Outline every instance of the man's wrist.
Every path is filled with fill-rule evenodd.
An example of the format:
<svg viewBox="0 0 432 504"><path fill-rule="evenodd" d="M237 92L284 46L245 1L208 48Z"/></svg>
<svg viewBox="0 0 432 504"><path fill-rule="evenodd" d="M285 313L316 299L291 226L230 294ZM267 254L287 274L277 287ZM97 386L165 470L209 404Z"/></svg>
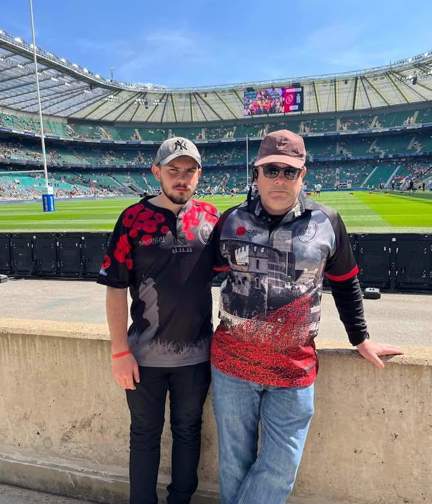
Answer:
<svg viewBox="0 0 432 504"><path fill-rule="evenodd" d="M111 358L114 360L119 359L131 354L131 352L129 349L120 352L112 353Z"/></svg>
<svg viewBox="0 0 432 504"><path fill-rule="evenodd" d="M130 350L127 339L127 336L126 338L122 338L116 341L112 341L111 344L111 354L115 354L121 352Z"/></svg>
<svg viewBox="0 0 432 504"><path fill-rule="evenodd" d="M349 334L349 338L350 342L353 346L357 346L362 343L369 339L369 337L370 337L368 332L360 331L362 332L357 332Z"/></svg>

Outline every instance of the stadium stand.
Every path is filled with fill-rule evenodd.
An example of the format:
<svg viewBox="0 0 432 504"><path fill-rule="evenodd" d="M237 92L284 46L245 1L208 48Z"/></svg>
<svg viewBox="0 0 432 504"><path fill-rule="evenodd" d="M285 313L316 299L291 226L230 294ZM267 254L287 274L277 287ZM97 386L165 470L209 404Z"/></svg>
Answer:
<svg viewBox="0 0 432 504"><path fill-rule="evenodd" d="M432 52L366 71L305 79L296 84L304 95L301 111L245 116L243 92L261 88L265 84L214 87L206 89L176 90L110 81L37 47L40 71L50 76L41 83L48 168L57 194L68 196L130 194L156 191L158 185L149 169L158 145L168 137L184 136L196 141L202 154L204 169L199 191L210 193L229 193L247 190L246 164L254 162L261 137L271 131L287 128L304 136L309 155L306 183L310 188L319 183L325 189L400 187L420 185L429 180L432 155ZM32 198L44 189L40 173L17 173L42 169L39 122L33 79L22 81L21 64L32 64L31 46L2 31L0 35L0 71L7 72L7 79L0 81L0 197ZM286 82L266 83L270 87L292 85L294 81L289 78ZM14 86L19 86L20 93L13 93Z"/></svg>
<svg viewBox="0 0 432 504"><path fill-rule="evenodd" d="M369 130L379 131L391 128L401 128L432 123L432 107L396 111L386 110L367 114L361 113L336 113L329 117L316 117L301 119L297 117L269 118L265 121L253 118L253 123L240 120L233 124L218 124L210 125L203 123L201 127L189 125L172 125L165 127L155 127L140 125L134 126L118 124L81 122L51 117L45 117L44 126L46 135L67 139L104 141L137 142L145 141L160 142L167 138L174 136L184 136L196 141L259 138L268 132L283 128L289 129L303 135L334 132L353 132ZM27 133L34 133L40 131L39 120L34 114L26 114L11 110L7 111L0 109L0 127L5 130Z"/></svg>

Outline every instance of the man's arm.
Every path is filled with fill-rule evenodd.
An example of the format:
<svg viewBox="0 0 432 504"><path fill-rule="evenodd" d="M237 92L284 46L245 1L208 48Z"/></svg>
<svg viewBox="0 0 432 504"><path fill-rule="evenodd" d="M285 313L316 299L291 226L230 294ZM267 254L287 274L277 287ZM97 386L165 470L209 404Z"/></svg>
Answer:
<svg viewBox="0 0 432 504"><path fill-rule="evenodd" d="M362 296L360 285L357 276L355 276L343 282L330 281L331 290L339 313L340 318L344 325L350 341L357 349L360 355L377 367L382 369L385 365L379 356L392 355L401 355L403 352L397 347L390 345L370 341L364 316Z"/></svg>
<svg viewBox="0 0 432 504"><path fill-rule="evenodd" d="M127 336L128 312L127 289L107 287L106 298L106 312L108 325L111 338L112 362L112 373L115 380L122 388L134 390L136 388L134 382L139 382L139 371L137 362L131 353L126 353L122 356L116 357L118 355L129 351Z"/></svg>
<svg viewBox="0 0 432 504"><path fill-rule="evenodd" d="M362 293L357 275L359 270L354 258L346 228L338 213L330 216L336 239L334 252L327 261L325 273L331 287L340 318L344 325L350 341L357 349L362 356L377 367L383 368L384 364L378 356L403 354L401 350L394 346L377 343L370 341L364 314Z"/></svg>

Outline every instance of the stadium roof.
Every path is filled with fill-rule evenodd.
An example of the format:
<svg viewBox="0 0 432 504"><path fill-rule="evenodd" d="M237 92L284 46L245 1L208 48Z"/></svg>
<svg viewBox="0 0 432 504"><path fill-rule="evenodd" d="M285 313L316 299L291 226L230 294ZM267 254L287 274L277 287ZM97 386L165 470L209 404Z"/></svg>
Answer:
<svg viewBox="0 0 432 504"><path fill-rule="evenodd" d="M60 117L101 121L149 123L201 123L211 121L243 119L243 94L245 90L269 87L289 87L299 83L304 89L304 113L315 113L351 111L432 101L432 51L385 66L341 74L289 78L277 81L183 89L170 89L149 84L131 84L108 80L78 65L37 47L41 99L44 113ZM32 45L27 43L0 30L0 107L26 112L38 112Z"/></svg>

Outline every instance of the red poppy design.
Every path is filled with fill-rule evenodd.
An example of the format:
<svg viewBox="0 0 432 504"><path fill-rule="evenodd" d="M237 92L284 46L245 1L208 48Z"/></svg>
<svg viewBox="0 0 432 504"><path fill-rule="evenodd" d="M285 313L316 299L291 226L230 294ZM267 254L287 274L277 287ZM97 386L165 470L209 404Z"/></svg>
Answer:
<svg viewBox="0 0 432 504"><path fill-rule="evenodd" d="M116 249L114 251L114 257L118 262L123 263L125 262L126 258L126 257L129 253L131 249L131 246L128 240L128 238L127 234L122 234L119 238L116 245Z"/></svg>
<svg viewBox="0 0 432 504"><path fill-rule="evenodd" d="M156 213L152 210L147 208L141 213L140 217L141 217L145 220L149 219Z"/></svg>
<svg viewBox="0 0 432 504"><path fill-rule="evenodd" d="M238 226L236 230L236 234L237 236L241 236L245 235L247 231L245 227L243 226Z"/></svg>
<svg viewBox="0 0 432 504"><path fill-rule="evenodd" d="M191 241L195 239L197 234L197 229L200 224L202 217L203 216L206 221L212 224L216 224L217 220L217 210L213 205L206 203L195 201L191 207L183 216L183 232L187 240Z"/></svg>
<svg viewBox="0 0 432 504"><path fill-rule="evenodd" d="M122 224L126 227L131 227L135 219L139 213L144 207L142 204L137 204L126 210L123 217Z"/></svg>
<svg viewBox="0 0 432 504"><path fill-rule="evenodd" d="M111 266L111 258L107 255L105 255L103 259L102 268L102 269L106 270L107 269Z"/></svg>
<svg viewBox="0 0 432 504"><path fill-rule="evenodd" d="M210 214L206 214L205 216L205 220L210 223L212 224L216 224L218 220L218 217L215 215Z"/></svg>
<svg viewBox="0 0 432 504"><path fill-rule="evenodd" d="M155 221L158 223L166 222L165 221L165 216L161 213L155 213L154 216Z"/></svg>
<svg viewBox="0 0 432 504"><path fill-rule="evenodd" d="M158 228L156 221L152 220L147 220L140 225L140 227L144 232L149 233L155 233L157 230L157 226Z"/></svg>
<svg viewBox="0 0 432 504"><path fill-rule="evenodd" d="M162 234L167 234L170 230L168 226L167 225L163 225L165 226L162 226L160 231L161 231Z"/></svg>
<svg viewBox="0 0 432 504"><path fill-rule="evenodd" d="M203 210L210 214L214 214L213 215L217 214L217 210L216 207L210 204L205 202L201 202L200 205Z"/></svg>
<svg viewBox="0 0 432 504"><path fill-rule="evenodd" d="M132 259L128 259L130 258L126 259L125 263L128 270L131 270L133 267L133 263Z"/></svg>
<svg viewBox="0 0 432 504"><path fill-rule="evenodd" d="M218 220L217 214L218 214L216 207L208 203L204 202L197 202L197 206L196 207L198 212L203 212L204 210L205 214L204 217L206 221L212 224L216 224Z"/></svg>
<svg viewBox="0 0 432 504"><path fill-rule="evenodd" d="M142 245L147 246L151 245L153 239L151 235L145 235L141 238L140 242Z"/></svg>
<svg viewBox="0 0 432 504"><path fill-rule="evenodd" d="M183 231L187 240L193 240L195 236L192 229L198 226L200 221L198 217L198 212L196 206L192 206L183 216Z"/></svg>
<svg viewBox="0 0 432 504"><path fill-rule="evenodd" d="M228 329L223 323L218 327L212 341L212 361L218 369L243 379L279 387L294 386L306 386L315 380L317 368L317 359L314 344L309 335L310 312L312 304L312 296L305 295L288 304L270 312L263 320L259 315Z"/></svg>
<svg viewBox="0 0 432 504"><path fill-rule="evenodd" d="M137 227L133 227L129 233L129 236L133 238L136 238L138 234L138 230L135 228Z"/></svg>

